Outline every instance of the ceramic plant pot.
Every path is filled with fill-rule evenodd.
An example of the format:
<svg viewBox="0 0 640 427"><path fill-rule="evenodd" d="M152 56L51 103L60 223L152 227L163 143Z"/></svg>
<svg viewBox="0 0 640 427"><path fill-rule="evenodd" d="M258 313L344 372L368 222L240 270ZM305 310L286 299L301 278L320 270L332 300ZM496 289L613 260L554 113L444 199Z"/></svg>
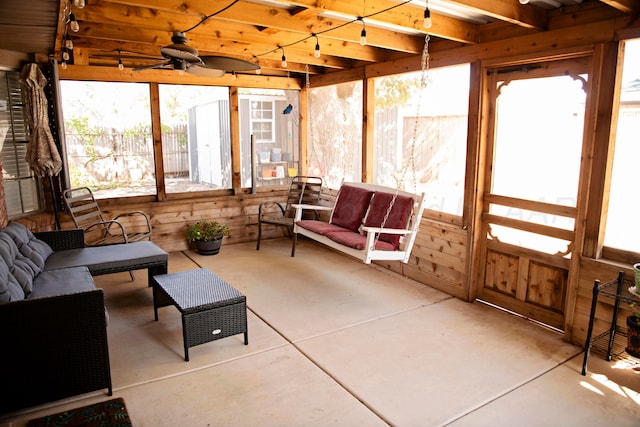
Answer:
<svg viewBox="0 0 640 427"><path fill-rule="evenodd" d="M628 329L627 341L627 345L626 352L631 356L640 358L640 317L633 315L627 317L626 321Z"/></svg>
<svg viewBox="0 0 640 427"><path fill-rule="evenodd" d="M204 255L215 255L219 253L223 237L221 234L220 236L216 236L213 240L209 241L196 241L196 246L199 254Z"/></svg>

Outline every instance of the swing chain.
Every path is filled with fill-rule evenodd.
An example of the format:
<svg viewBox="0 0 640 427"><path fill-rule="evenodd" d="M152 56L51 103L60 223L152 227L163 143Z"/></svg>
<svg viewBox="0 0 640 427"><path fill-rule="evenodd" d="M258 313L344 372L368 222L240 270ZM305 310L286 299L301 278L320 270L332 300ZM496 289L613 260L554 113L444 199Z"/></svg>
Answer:
<svg viewBox="0 0 640 427"><path fill-rule="evenodd" d="M420 90L418 97L412 140L409 149L410 152L408 164L403 165L402 171L400 178L396 177L396 189L387 209L380 228L384 228L392 210L398 195L400 186L403 185L406 172L409 167L412 171L412 175L413 193L416 194L417 188L415 166L415 149L417 137L417 131L422 98L422 92L427 85L428 81L429 62L430 58L429 51L429 45L430 37L427 33L425 37L425 42L421 58L421 67ZM377 244L382 233L377 233L374 242L373 250Z"/></svg>
<svg viewBox="0 0 640 427"><path fill-rule="evenodd" d="M311 155L309 161L309 165L312 165L314 162L319 163L316 149L316 145L314 141L313 122L310 118L310 104L311 103L307 102L307 121L309 128L309 138L311 151ZM308 101L310 95L310 91L309 66L308 64L305 64L305 78L306 96Z"/></svg>

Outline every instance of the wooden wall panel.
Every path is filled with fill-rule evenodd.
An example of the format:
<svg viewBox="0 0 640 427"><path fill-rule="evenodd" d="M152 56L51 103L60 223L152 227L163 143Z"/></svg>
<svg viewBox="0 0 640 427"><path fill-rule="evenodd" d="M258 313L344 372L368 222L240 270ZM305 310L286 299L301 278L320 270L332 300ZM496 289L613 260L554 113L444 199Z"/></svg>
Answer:
<svg viewBox="0 0 640 427"><path fill-rule="evenodd" d="M519 267L518 257L511 255L491 250L487 253L484 287L489 288L509 295L515 297L517 292L518 274L518 265Z"/></svg>
<svg viewBox="0 0 640 427"><path fill-rule="evenodd" d="M626 279L633 279L633 270L631 265L620 264L587 258L580 259L580 278L578 282L578 288L575 309L574 321L572 322L571 342L578 345L584 345L586 337L593 293L592 292L595 279L605 282L616 279L619 271L624 271ZM594 328L594 334L602 332L610 326L614 300L601 296L598 300ZM630 312L627 304L621 304L618 319L618 325L625 326L625 319Z"/></svg>
<svg viewBox="0 0 640 427"><path fill-rule="evenodd" d="M527 302L536 304L556 310L560 313L563 313L565 301L564 299L568 276L568 272L564 269L551 267L537 262L530 262L528 272L528 285L526 299Z"/></svg>

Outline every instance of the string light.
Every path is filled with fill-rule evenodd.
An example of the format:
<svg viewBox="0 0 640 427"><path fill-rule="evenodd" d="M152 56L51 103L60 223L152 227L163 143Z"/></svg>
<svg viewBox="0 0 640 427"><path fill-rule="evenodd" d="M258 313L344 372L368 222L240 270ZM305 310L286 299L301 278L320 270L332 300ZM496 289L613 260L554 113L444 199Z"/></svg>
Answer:
<svg viewBox="0 0 640 427"><path fill-rule="evenodd" d="M281 59L282 63L281 64L283 68L287 68L287 62L284 51L284 48L280 47L278 48L282 50L282 55Z"/></svg>
<svg viewBox="0 0 640 427"><path fill-rule="evenodd" d="M425 26L423 27L428 29L432 27L432 23L431 14L430 10L428 6L428 0L426 2L426 7L424 13L424 18L423 25Z"/></svg>
<svg viewBox="0 0 640 427"><path fill-rule="evenodd" d="M321 55L320 50L319 39L317 35L315 34L312 35L316 38L316 43L314 53L314 57L316 58L320 58Z"/></svg>
<svg viewBox="0 0 640 427"><path fill-rule="evenodd" d="M75 16L73 12L70 12L69 17L69 28L74 32L78 32L80 28L79 25L78 21L77 21Z"/></svg>
<svg viewBox="0 0 640 427"><path fill-rule="evenodd" d="M69 50L73 50L74 47L73 42L69 34L67 33L65 36L65 47Z"/></svg>
<svg viewBox="0 0 640 427"><path fill-rule="evenodd" d="M235 71L232 71L232 80L235 81L237 80L237 77Z"/></svg>
<svg viewBox="0 0 640 427"><path fill-rule="evenodd" d="M65 70L67 69L67 64L64 60L61 64L61 68Z"/></svg>
<svg viewBox="0 0 640 427"><path fill-rule="evenodd" d="M358 20L361 20L362 22L363 27L360 36L360 40L359 42L361 46L365 46L367 42L366 36L367 37L365 22L363 17L358 17Z"/></svg>
<svg viewBox="0 0 640 427"><path fill-rule="evenodd" d="M122 51L118 50L118 69L122 71L123 69L124 71L124 67L121 56L121 52Z"/></svg>
<svg viewBox="0 0 640 427"><path fill-rule="evenodd" d="M73 5L78 8L81 9L85 7L85 0L73 0Z"/></svg>
<svg viewBox="0 0 640 427"><path fill-rule="evenodd" d="M67 50L65 49L64 48L62 55L63 60L65 61L69 61L70 57L70 56Z"/></svg>

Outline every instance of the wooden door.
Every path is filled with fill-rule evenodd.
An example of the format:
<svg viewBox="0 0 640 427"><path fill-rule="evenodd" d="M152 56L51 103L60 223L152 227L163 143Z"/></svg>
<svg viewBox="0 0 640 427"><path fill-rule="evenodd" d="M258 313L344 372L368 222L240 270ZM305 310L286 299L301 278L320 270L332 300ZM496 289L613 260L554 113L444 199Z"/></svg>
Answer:
<svg viewBox="0 0 640 427"><path fill-rule="evenodd" d="M488 172L485 178L481 220L482 237L478 275L478 298L559 329L563 328L569 270L574 245L576 209L581 164L587 84L588 59L572 59L523 66L489 69L486 76L489 125L486 131Z"/></svg>

